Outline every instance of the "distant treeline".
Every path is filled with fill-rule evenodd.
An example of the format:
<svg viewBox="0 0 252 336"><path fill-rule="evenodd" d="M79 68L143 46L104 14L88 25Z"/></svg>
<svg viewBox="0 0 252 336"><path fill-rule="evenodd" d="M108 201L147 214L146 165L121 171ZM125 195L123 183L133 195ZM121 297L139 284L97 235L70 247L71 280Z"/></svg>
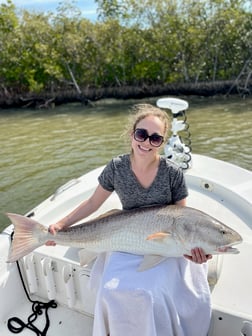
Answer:
<svg viewBox="0 0 252 336"><path fill-rule="evenodd" d="M247 0L197 0L165 0L161 1L147 0L97 0L98 8L98 19L95 23L85 19L73 1L60 3L56 13L40 13L17 9L10 0L0 6L0 105L11 105L19 100L29 102L30 97L41 96L53 99L61 93L75 92L75 96L86 102L85 92L106 92L120 92L125 88L139 88L140 92L147 88L181 87L199 87L201 83L208 83L208 87L215 87L213 83L232 83L239 77L240 81L249 82L250 78L252 50L252 9ZM226 88L231 91L233 83Z"/></svg>

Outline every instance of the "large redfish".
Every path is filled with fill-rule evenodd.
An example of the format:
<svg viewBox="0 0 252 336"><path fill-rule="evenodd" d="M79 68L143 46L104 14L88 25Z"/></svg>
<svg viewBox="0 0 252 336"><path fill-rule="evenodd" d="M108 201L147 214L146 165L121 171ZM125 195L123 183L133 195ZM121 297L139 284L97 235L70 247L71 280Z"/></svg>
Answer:
<svg viewBox="0 0 252 336"><path fill-rule="evenodd" d="M190 255L193 247L201 247L206 254L238 253L238 250L231 246L242 242L241 236L235 231L214 218L201 211L193 208L173 205L167 206L161 206L145 207L127 211L123 210L112 211L94 219L81 224L72 226L53 235L49 232L47 227L40 224L34 220L17 214L7 214L14 225L14 236L9 256L8 262L13 262L29 253L49 240L54 240L57 244L81 248L85 249L88 252L99 252L118 251L142 255L145 256L143 263L140 267L142 270L150 267L158 263L165 257L179 257L185 254ZM81 263L87 263L87 260L81 260Z"/></svg>

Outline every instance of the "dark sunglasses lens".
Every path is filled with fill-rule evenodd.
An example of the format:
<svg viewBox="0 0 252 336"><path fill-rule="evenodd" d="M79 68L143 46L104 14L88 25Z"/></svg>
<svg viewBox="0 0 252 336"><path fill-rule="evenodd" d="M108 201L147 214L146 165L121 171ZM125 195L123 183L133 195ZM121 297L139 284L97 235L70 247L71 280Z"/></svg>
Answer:
<svg viewBox="0 0 252 336"><path fill-rule="evenodd" d="M143 142L148 138L148 135L146 130L142 129L136 129L134 133L134 137L136 141Z"/></svg>
<svg viewBox="0 0 252 336"><path fill-rule="evenodd" d="M150 142L153 146L158 147L163 143L163 137L157 134L154 134L150 136Z"/></svg>

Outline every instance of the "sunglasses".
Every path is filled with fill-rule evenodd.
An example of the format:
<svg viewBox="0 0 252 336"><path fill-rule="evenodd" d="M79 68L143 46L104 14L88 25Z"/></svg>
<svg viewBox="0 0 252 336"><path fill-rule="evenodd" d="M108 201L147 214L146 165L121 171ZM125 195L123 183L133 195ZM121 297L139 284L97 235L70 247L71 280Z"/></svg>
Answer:
<svg viewBox="0 0 252 336"><path fill-rule="evenodd" d="M156 133L154 133L151 135L149 135L146 129L138 128L134 130L134 139L139 142L143 142L147 140L145 139L149 139L150 144L155 147L160 147L162 144L164 140L164 137Z"/></svg>

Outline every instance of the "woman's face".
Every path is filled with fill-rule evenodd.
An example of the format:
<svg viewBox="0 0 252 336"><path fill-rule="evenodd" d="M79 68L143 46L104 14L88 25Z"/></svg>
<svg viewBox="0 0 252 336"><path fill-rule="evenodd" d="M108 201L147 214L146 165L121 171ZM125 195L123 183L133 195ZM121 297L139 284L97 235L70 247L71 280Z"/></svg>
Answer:
<svg viewBox="0 0 252 336"><path fill-rule="evenodd" d="M154 116L148 116L141 120L140 120L136 126L136 129L140 129L144 135L145 132L141 130L145 130L147 133L145 134L149 136L153 135L155 135L150 139L149 137L144 141L137 141L137 136L134 136L134 132L133 131L131 135L132 143L132 149L134 154L144 156L148 156L155 155L158 153L159 149L162 144L162 139L158 136L164 137L165 127L163 123L158 117Z"/></svg>

